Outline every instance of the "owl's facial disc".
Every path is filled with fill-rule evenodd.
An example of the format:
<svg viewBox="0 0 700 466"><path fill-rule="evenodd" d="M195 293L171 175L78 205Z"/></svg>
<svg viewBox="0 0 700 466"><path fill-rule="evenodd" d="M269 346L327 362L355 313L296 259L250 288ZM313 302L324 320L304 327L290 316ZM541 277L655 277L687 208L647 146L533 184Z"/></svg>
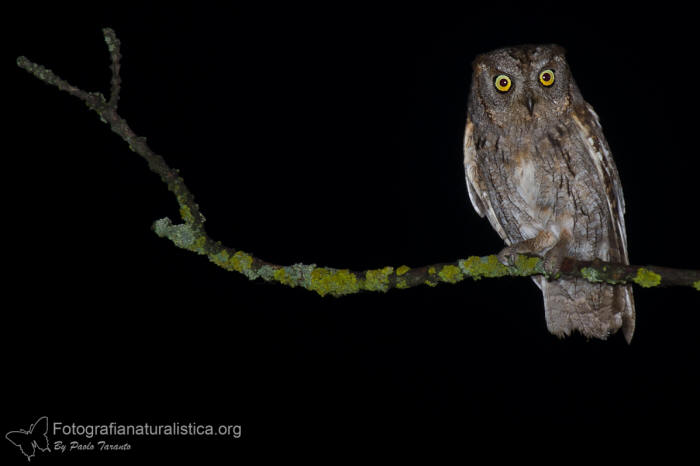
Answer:
<svg viewBox="0 0 700 466"><path fill-rule="evenodd" d="M570 76L562 47L554 45L523 45L498 49L478 56L474 62L470 105L474 113L480 112L493 123L502 128L506 128L525 123L529 126L543 125L558 119L571 108L570 95L575 86Z"/></svg>

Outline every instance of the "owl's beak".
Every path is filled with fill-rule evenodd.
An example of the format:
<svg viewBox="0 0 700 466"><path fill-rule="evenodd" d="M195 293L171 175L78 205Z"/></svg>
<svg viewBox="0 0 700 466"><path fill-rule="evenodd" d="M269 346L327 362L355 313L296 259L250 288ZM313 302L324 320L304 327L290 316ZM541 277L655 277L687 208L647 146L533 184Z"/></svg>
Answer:
<svg viewBox="0 0 700 466"><path fill-rule="evenodd" d="M529 112L530 116L533 116L535 101L534 97L530 94L528 94L525 100L525 104Z"/></svg>

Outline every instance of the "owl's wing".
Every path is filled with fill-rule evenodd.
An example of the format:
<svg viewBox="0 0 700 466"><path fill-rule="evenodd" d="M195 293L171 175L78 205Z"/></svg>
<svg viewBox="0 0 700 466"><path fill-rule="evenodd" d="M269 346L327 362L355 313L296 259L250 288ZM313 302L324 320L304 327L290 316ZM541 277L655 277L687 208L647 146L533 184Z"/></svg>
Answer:
<svg viewBox="0 0 700 466"><path fill-rule="evenodd" d="M482 218L485 214L486 209L478 191L474 186L480 184L477 178L476 157L476 151L473 138L473 124L468 117L465 133L464 148L464 165L469 198L474 208Z"/></svg>
<svg viewBox="0 0 700 466"><path fill-rule="evenodd" d="M486 215L491 225L505 242L510 246L510 241L507 236L504 228L500 223L496 214L491 204L478 169L477 158L477 152L473 135L473 124L468 116L465 133L464 148L464 163L466 179L469 197L474 208L478 214L482 217Z"/></svg>
<svg viewBox="0 0 700 466"><path fill-rule="evenodd" d="M620 178L599 121L599 117L590 105L586 103L585 110L574 113L574 120L582 140L586 145L590 156L605 187L607 203L612 221L615 239L618 243L621 254L620 260L624 263L628 263L627 241L624 217L625 207L624 200Z"/></svg>

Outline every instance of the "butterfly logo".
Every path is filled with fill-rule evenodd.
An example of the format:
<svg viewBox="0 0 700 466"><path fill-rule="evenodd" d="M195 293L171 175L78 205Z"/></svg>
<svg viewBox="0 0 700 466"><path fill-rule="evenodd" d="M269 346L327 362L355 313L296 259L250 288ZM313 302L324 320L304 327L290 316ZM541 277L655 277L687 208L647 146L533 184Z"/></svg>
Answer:
<svg viewBox="0 0 700 466"><path fill-rule="evenodd" d="M6 439L19 448L22 453L26 456L29 462L35 455L36 449L45 452L50 451L49 442L47 435L48 429L48 417L45 416L40 418L26 430L21 429L17 431L11 431L6 434Z"/></svg>

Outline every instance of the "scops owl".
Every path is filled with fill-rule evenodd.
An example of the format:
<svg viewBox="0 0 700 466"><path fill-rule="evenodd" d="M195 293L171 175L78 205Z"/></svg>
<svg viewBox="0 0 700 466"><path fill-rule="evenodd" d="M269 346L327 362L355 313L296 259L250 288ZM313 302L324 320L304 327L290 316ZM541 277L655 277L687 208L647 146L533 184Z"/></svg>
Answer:
<svg viewBox="0 0 700 466"><path fill-rule="evenodd" d="M518 253L542 255L547 271L557 272L565 256L583 260L600 260L628 264L623 195L619 176L596 113L584 100L571 74L562 48L555 45L525 45L500 49L478 56L474 62L465 138L465 168L469 197L478 215L486 217L507 245L498 256L502 263L511 263ZM562 337L577 331L587 337L604 339L622 328L626 341L631 342L635 324L635 310L631 287L592 283L580 278L562 278L550 281L541 276L532 278L543 292L546 322L549 332Z"/></svg>

